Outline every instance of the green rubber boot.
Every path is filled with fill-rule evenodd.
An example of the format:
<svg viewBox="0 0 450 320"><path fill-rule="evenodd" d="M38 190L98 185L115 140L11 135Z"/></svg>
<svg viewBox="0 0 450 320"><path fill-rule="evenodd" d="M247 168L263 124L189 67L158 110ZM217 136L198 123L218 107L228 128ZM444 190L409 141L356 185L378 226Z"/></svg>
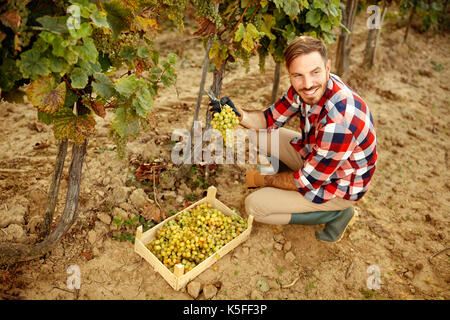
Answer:
<svg viewBox="0 0 450 320"><path fill-rule="evenodd" d="M339 210L337 211L321 211L301 213L296 213L292 214L289 224L313 225L317 225L327 223L337 218L341 211Z"/></svg>
<svg viewBox="0 0 450 320"><path fill-rule="evenodd" d="M324 211L301 213L295 213L291 215L290 224L315 225L326 223L326 226L322 229L316 231L315 235L318 240L326 242L337 242L341 239L349 225L353 224L356 215L353 208L351 207L343 210L333 211Z"/></svg>

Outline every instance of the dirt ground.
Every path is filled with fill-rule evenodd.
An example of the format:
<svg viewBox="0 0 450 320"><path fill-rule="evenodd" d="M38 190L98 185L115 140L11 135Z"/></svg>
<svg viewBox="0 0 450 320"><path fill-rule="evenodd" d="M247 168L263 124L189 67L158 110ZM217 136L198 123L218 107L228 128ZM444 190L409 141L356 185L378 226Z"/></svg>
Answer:
<svg viewBox="0 0 450 320"><path fill-rule="evenodd" d="M393 23L385 25L381 37L375 66L369 73L360 69L366 37L365 17L362 13L357 19L351 57L351 69L344 78L366 101L374 117L378 143L378 165L369 191L355 206L361 216L338 244L317 242L313 232L322 226L274 226L254 223L250 238L195 279L200 285L214 284L219 288L213 299L450 299L450 250L429 258L449 246L450 176L449 169L450 107L448 103L450 78L450 40L448 36L410 32L407 44L402 43L404 29L395 29ZM136 226L118 226L111 220L120 215L131 218L138 216L143 203L153 199L152 189L138 183L133 175L138 165L158 159L164 163L170 163L171 148L170 137L175 128L188 129L192 121L199 87L204 51L201 41L191 36L193 28L189 24L183 35L171 31L162 34L157 43L163 53L174 51L179 55L177 88L161 89L155 104L157 126L128 145L126 159L120 161L107 132L112 114L103 119L96 117L97 133L89 142L81 189L78 221L58 245L42 259L0 269L0 298L55 299L193 299L186 290L174 291L146 261L136 254L130 241L118 241L114 235L135 232ZM0 241L32 243L40 226L57 149L51 128L37 123L36 109L24 99L23 103L0 102ZM260 72L256 58L251 60L249 73L239 63L232 65L225 75L222 92L245 109L264 109L270 104L274 64L268 58L265 72ZM201 173L193 171L180 180L171 179L158 186L159 201L165 213L178 212L187 202L202 198ZM223 165L211 174L219 199L244 214L243 200L248 193L243 178L245 170L255 165ZM78 291L67 288L68 268L72 264L80 267L82 288ZM379 267L381 284L378 290L369 289L366 282L377 275L367 270L372 265ZM63 179L55 222L63 210L67 182ZM283 70L279 95L289 88L289 80ZM70 159L70 148L63 173L67 176ZM329 55L333 63L335 47L333 43ZM201 115L208 100L205 96ZM288 126L295 129L294 119ZM206 299L202 292L197 299ZM207 84L213 79L209 73Z"/></svg>

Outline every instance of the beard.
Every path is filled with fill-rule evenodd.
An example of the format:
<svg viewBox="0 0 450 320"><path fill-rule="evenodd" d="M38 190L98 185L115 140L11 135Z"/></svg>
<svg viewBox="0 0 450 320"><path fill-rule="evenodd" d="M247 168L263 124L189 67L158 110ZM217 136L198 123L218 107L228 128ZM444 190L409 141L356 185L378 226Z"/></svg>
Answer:
<svg viewBox="0 0 450 320"><path fill-rule="evenodd" d="M324 94L327 87L328 79L328 75L325 80L320 84L316 84L309 88L299 88L299 90L296 90L297 92L300 96L303 102L309 105L314 105L318 103L321 99Z"/></svg>

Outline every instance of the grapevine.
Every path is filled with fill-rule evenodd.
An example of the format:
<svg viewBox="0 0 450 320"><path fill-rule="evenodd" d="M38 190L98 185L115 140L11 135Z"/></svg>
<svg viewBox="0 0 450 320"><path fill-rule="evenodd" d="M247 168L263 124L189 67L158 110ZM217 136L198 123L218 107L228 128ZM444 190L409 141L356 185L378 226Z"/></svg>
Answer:
<svg viewBox="0 0 450 320"><path fill-rule="evenodd" d="M227 216L218 210L213 208L211 204L204 203L185 211L180 214L174 219L168 222L156 232L156 237L146 246L167 268L173 272L176 264L183 264L185 272L188 272L207 258L219 250L223 246L243 232L247 227L247 221L238 215Z"/></svg>

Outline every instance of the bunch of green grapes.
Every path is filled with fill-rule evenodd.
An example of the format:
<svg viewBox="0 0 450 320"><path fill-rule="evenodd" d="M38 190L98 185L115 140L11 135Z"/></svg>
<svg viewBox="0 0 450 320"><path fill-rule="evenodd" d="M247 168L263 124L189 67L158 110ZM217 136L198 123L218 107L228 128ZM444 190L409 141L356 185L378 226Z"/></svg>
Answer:
<svg viewBox="0 0 450 320"><path fill-rule="evenodd" d="M218 210L213 208L211 204L204 203L185 211L172 220L168 222L156 232L155 239L150 242L147 247L167 268L173 272L175 264L183 264L185 273L190 271L197 265L216 252L227 243L236 237L247 228L247 221L238 215L228 216Z"/></svg>
<svg viewBox="0 0 450 320"><path fill-rule="evenodd" d="M224 140L224 144L231 147L233 144L233 137L232 132L239 123L238 117L229 105L224 105L221 110L221 113L217 112L213 115L213 119L211 121L212 128L219 130Z"/></svg>

